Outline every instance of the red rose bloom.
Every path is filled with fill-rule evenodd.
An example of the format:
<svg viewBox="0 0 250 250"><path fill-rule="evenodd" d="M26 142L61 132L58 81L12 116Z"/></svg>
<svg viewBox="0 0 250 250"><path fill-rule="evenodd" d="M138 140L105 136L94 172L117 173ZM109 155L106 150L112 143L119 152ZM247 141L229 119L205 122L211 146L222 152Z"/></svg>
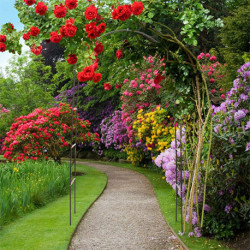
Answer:
<svg viewBox="0 0 250 250"><path fill-rule="evenodd" d="M77 77L80 82L84 82L88 80L86 79L83 72L79 72L77 75Z"/></svg>
<svg viewBox="0 0 250 250"><path fill-rule="evenodd" d="M66 31L66 27L64 24L59 30L61 35L64 37L67 37Z"/></svg>
<svg viewBox="0 0 250 250"><path fill-rule="evenodd" d="M83 72L84 76L87 80L92 80L94 76L94 70L93 66L88 66L84 68L82 72Z"/></svg>
<svg viewBox="0 0 250 250"><path fill-rule="evenodd" d="M0 42L0 52L4 52L6 50L6 46L5 43Z"/></svg>
<svg viewBox="0 0 250 250"><path fill-rule="evenodd" d="M50 40L54 43L60 43L60 42L63 37L62 35L58 34L58 32L51 32L50 35L51 35Z"/></svg>
<svg viewBox="0 0 250 250"><path fill-rule="evenodd" d="M27 4L29 6L33 5L36 1L37 0L24 0L25 4Z"/></svg>
<svg viewBox="0 0 250 250"><path fill-rule="evenodd" d="M97 16L97 10L94 5L92 5L88 7L87 8L85 12L85 18L88 20L92 20L96 18Z"/></svg>
<svg viewBox="0 0 250 250"><path fill-rule="evenodd" d="M68 63L71 64L76 64L77 60L77 56L74 54L70 54L67 60Z"/></svg>
<svg viewBox="0 0 250 250"><path fill-rule="evenodd" d="M31 52L35 54L35 55L39 55L40 54L42 50L42 46L38 46L38 47L35 45L34 44L31 48Z"/></svg>
<svg viewBox="0 0 250 250"><path fill-rule="evenodd" d="M74 9L77 7L77 0L65 0L65 4L66 6L69 10Z"/></svg>
<svg viewBox="0 0 250 250"><path fill-rule="evenodd" d="M133 15L140 15L142 13L143 9L143 3L141 2L137 2L135 1L132 5L132 11Z"/></svg>
<svg viewBox="0 0 250 250"><path fill-rule="evenodd" d="M98 32L102 33L105 32L106 28L106 24L104 23L102 23L97 26Z"/></svg>
<svg viewBox="0 0 250 250"><path fill-rule="evenodd" d="M32 36L36 36L40 33L40 29L39 29L36 27L32 26L30 29L30 35Z"/></svg>
<svg viewBox="0 0 250 250"><path fill-rule="evenodd" d="M76 35L77 27L71 24L66 24L65 31L66 36L70 37L74 37L75 33Z"/></svg>
<svg viewBox="0 0 250 250"><path fill-rule="evenodd" d="M132 10L131 5L124 5L122 6L118 6L117 10L118 14L120 20L123 21L127 20L131 15L132 14Z"/></svg>
<svg viewBox="0 0 250 250"><path fill-rule="evenodd" d="M164 79L166 78L164 77L159 74L157 74L154 80L155 85L156 84L160 84L160 82Z"/></svg>
<svg viewBox="0 0 250 250"><path fill-rule="evenodd" d="M102 74L100 73L94 73L93 82L96 83L100 82L101 78L102 78Z"/></svg>
<svg viewBox="0 0 250 250"><path fill-rule="evenodd" d="M112 89L112 85L111 87L110 83L105 83L104 85L104 89L109 91L110 90Z"/></svg>
<svg viewBox="0 0 250 250"><path fill-rule="evenodd" d="M102 43L98 42L97 42L95 47L94 50L94 51L97 55L103 52L104 47Z"/></svg>
<svg viewBox="0 0 250 250"><path fill-rule="evenodd" d="M30 32L25 33L23 34L23 38L25 41L30 39Z"/></svg>
<svg viewBox="0 0 250 250"><path fill-rule="evenodd" d="M0 42L5 43L6 41L6 36L4 35L0 35Z"/></svg>
<svg viewBox="0 0 250 250"><path fill-rule="evenodd" d="M55 17L59 18L63 18L67 13L67 8L62 4L58 5L55 5L54 13Z"/></svg>
<svg viewBox="0 0 250 250"><path fill-rule="evenodd" d="M43 14L44 16L48 8L44 3L45 2L38 2L36 7L35 10L36 13L42 16Z"/></svg>
<svg viewBox="0 0 250 250"><path fill-rule="evenodd" d="M116 56L118 60L119 59L123 57L123 54L121 50L117 50L116 52Z"/></svg>
<svg viewBox="0 0 250 250"><path fill-rule="evenodd" d="M112 17L115 21L116 20L119 18L118 13L116 9L114 9L112 13Z"/></svg>
<svg viewBox="0 0 250 250"><path fill-rule="evenodd" d="M96 30L96 22L92 22L86 25L85 26L85 31L88 33L95 32Z"/></svg>
<svg viewBox="0 0 250 250"><path fill-rule="evenodd" d="M92 39L96 39L94 38L98 37L98 35L97 30L93 31L92 31L88 33L88 38Z"/></svg>

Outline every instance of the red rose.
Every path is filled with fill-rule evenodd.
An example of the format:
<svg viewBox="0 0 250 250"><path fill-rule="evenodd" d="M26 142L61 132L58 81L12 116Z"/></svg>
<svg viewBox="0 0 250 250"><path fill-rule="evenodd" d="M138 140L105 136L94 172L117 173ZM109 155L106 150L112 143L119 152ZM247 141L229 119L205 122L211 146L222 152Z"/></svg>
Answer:
<svg viewBox="0 0 250 250"><path fill-rule="evenodd" d="M96 83L100 82L101 78L102 78L102 74L100 73L94 73L93 82Z"/></svg>
<svg viewBox="0 0 250 250"><path fill-rule="evenodd" d="M155 85L156 84L158 84L164 79L166 78L164 77L159 74L157 74L154 80Z"/></svg>
<svg viewBox="0 0 250 250"><path fill-rule="evenodd" d="M23 38L25 41L30 39L30 32L25 33L23 34Z"/></svg>
<svg viewBox="0 0 250 250"><path fill-rule="evenodd" d="M39 55L40 54L42 50L42 46L38 46L38 47L35 45L34 44L31 48L31 52L35 54L35 55Z"/></svg>
<svg viewBox="0 0 250 250"><path fill-rule="evenodd" d="M104 89L109 91L110 90L112 89L112 85L111 87L110 83L105 83L104 85Z"/></svg>
<svg viewBox="0 0 250 250"><path fill-rule="evenodd" d="M71 37L72 37L76 34L77 28L77 27L71 24L66 24L65 31L66 36Z"/></svg>
<svg viewBox="0 0 250 250"><path fill-rule="evenodd" d="M132 10L131 5L125 5L121 6L118 6L117 10L118 18L122 21L124 21L130 17L132 13Z"/></svg>
<svg viewBox="0 0 250 250"><path fill-rule="evenodd" d="M210 83L214 83L215 82L214 78L210 78L209 81Z"/></svg>
<svg viewBox="0 0 250 250"><path fill-rule="evenodd" d="M77 77L80 82L84 82L88 80L86 79L83 72L79 72L77 75Z"/></svg>
<svg viewBox="0 0 250 250"><path fill-rule="evenodd" d="M29 6L33 5L36 1L37 0L24 0L25 4L27 4Z"/></svg>
<svg viewBox="0 0 250 250"><path fill-rule="evenodd" d="M63 37L62 35L58 34L58 32L51 32L50 35L51 35L50 40L54 43L60 43L60 42Z"/></svg>
<svg viewBox="0 0 250 250"><path fill-rule="evenodd" d="M0 41L0 52L4 52L6 50L6 46L5 43L1 43Z"/></svg>
<svg viewBox="0 0 250 250"><path fill-rule="evenodd" d="M103 43L97 42L95 47L94 50L94 51L97 55L103 52L104 46L101 44Z"/></svg>
<svg viewBox="0 0 250 250"><path fill-rule="evenodd" d="M88 7L87 8L85 12L85 17L87 20L91 20L96 18L97 16L97 10L94 5L92 5Z"/></svg>
<svg viewBox="0 0 250 250"><path fill-rule="evenodd" d="M101 33L105 32L106 28L106 24L104 23L102 23L98 25L97 28L100 33Z"/></svg>
<svg viewBox="0 0 250 250"><path fill-rule="evenodd" d="M63 18L67 13L67 8L62 4L58 5L55 5L54 13L55 17L59 18Z"/></svg>
<svg viewBox="0 0 250 250"><path fill-rule="evenodd" d="M116 52L116 56L118 60L119 59L123 57L123 54L121 50L117 50Z"/></svg>
<svg viewBox="0 0 250 250"><path fill-rule="evenodd" d="M221 98L224 99L225 99L226 95L225 97L225 94L221 94Z"/></svg>
<svg viewBox="0 0 250 250"><path fill-rule="evenodd" d="M88 33L88 38L92 39L96 39L94 38L98 37L97 30L93 31L92 31Z"/></svg>
<svg viewBox="0 0 250 250"><path fill-rule="evenodd" d="M36 13L42 16L43 14L44 16L48 8L44 3L45 2L38 2L36 7L35 10Z"/></svg>
<svg viewBox="0 0 250 250"><path fill-rule="evenodd" d="M74 54L70 54L67 60L68 63L71 64L76 64L77 60L77 56Z"/></svg>
<svg viewBox="0 0 250 250"><path fill-rule="evenodd" d="M112 14L112 18L115 20L117 20L119 18L117 10L115 10L117 9L113 10Z"/></svg>
<svg viewBox="0 0 250 250"><path fill-rule="evenodd" d="M216 90L214 88L213 90L212 88L211 93L214 94Z"/></svg>
<svg viewBox="0 0 250 250"><path fill-rule="evenodd" d="M83 69L84 77L88 80L92 80L94 76L94 70L93 66L88 66Z"/></svg>
<svg viewBox="0 0 250 250"><path fill-rule="evenodd" d="M0 42L5 43L6 41L6 36L4 35L0 35Z"/></svg>
<svg viewBox="0 0 250 250"><path fill-rule="evenodd" d="M137 2L135 1L132 5L132 11L133 15L140 15L142 13L143 9L143 3L141 2Z"/></svg>
<svg viewBox="0 0 250 250"><path fill-rule="evenodd" d="M117 83L115 85L116 90L117 89L121 89L122 85L121 85Z"/></svg>
<svg viewBox="0 0 250 250"><path fill-rule="evenodd" d="M40 29L39 29L36 27L32 26L30 29L30 35L32 36L36 36L40 33Z"/></svg>
<svg viewBox="0 0 250 250"><path fill-rule="evenodd" d="M77 0L65 0L65 4L66 6L69 10L74 9L77 7Z"/></svg>
<svg viewBox="0 0 250 250"><path fill-rule="evenodd" d="M97 31L96 30L96 22L92 22L86 25L85 26L85 31L88 33Z"/></svg>
<svg viewBox="0 0 250 250"><path fill-rule="evenodd" d="M64 24L59 30L61 35L64 37L67 37L66 31L66 27Z"/></svg>

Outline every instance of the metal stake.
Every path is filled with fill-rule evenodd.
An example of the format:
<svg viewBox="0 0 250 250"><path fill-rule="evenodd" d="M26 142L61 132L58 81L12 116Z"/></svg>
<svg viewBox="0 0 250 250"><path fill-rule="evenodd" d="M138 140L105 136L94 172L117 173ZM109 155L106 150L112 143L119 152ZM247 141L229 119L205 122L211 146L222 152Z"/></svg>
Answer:
<svg viewBox="0 0 250 250"><path fill-rule="evenodd" d="M181 206L181 231L183 234L183 210L182 212L183 208L183 204L182 204L183 202L182 197L183 199L182 188L182 182L183 184L182 177L182 173L183 167L182 163L183 165L182 159L183 161L182 154L182 124L180 124L180 182L181 198L181 202L180 200Z"/></svg>
<svg viewBox="0 0 250 250"><path fill-rule="evenodd" d="M177 173L178 167L177 152L177 140L176 136L177 132L176 133L177 128L176 123L176 119L174 120L175 126L175 155L176 169L175 168L176 174L175 178L176 180L176 185L175 192L176 190L176 195L175 199L176 199L175 216L175 220L177 223L177 206L178 208L177 200L178 196L177 183Z"/></svg>

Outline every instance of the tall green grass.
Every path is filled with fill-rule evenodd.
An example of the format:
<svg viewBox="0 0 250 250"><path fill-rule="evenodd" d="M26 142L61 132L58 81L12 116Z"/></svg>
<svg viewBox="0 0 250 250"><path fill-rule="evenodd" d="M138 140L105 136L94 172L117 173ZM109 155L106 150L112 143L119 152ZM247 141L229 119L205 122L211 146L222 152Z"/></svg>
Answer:
<svg viewBox="0 0 250 250"><path fill-rule="evenodd" d="M0 164L0 227L12 221L26 213L44 205L54 199L65 194L69 191L69 184L68 186L69 177L68 164L64 164L60 165L51 161L36 162L32 161L26 161L26 162L18 165L13 163Z"/></svg>

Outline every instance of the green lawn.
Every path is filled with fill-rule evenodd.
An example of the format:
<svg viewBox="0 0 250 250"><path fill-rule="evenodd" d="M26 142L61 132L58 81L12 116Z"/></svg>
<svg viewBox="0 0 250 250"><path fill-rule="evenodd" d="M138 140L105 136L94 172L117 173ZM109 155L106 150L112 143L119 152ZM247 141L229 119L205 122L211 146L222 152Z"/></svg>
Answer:
<svg viewBox="0 0 250 250"><path fill-rule="evenodd" d="M175 219L175 193L173 189L167 184L165 180L162 179L163 174L147 169L148 168L135 167L130 164L117 163L111 162L99 162L106 165L112 165L129 169L136 171L146 176L151 182L153 187L161 209L164 216L166 220L175 232L177 234L181 230L180 223L180 209L178 212L178 220L176 224ZM196 250L205 249L219 249L228 250L231 249L225 246L220 242L216 240L210 239L203 237L199 238L191 237L193 238L188 237L188 232L182 236L178 236L184 243L188 248Z"/></svg>
<svg viewBox="0 0 250 250"><path fill-rule="evenodd" d="M79 165L77 167L77 171L85 172L87 175L79 176L77 178L77 213L72 215L72 226L69 226L69 195L64 196L49 204L28 214L3 228L0 232L0 249L19 250L33 250L37 249L41 250L58 249L67 249L69 243L72 235L76 227L84 214L91 205L103 191L107 182L107 176L100 171L90 167Z"/></svg>

